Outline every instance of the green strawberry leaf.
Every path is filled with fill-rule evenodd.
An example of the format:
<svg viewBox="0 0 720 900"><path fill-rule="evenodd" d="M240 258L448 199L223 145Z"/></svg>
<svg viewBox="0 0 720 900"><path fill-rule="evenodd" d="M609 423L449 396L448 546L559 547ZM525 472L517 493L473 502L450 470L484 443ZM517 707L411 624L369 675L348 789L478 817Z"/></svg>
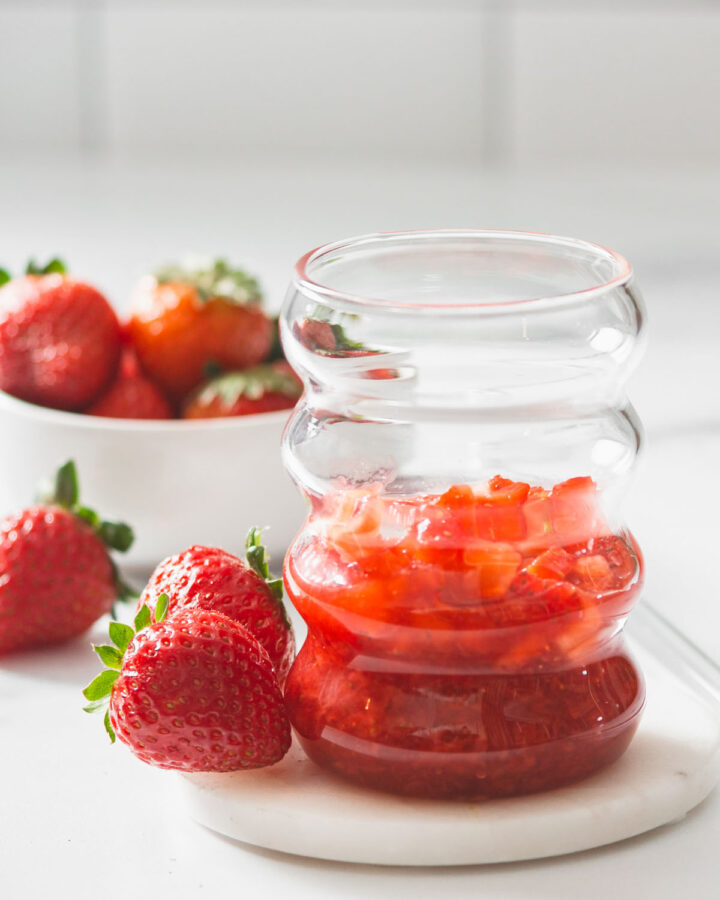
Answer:
<svg viewBox="0 0 720 900"><path fill-rule="evenodd" d="M131 627L123 623L115 621L111 621L109 625L109 637L123 655L133 638L135 633Z"/></svg>
<svg viewBox="0 0 720 900"><path fill-rule="evenodd" d="M89 524L94 530L98 529L101 523L100 517L98 515L94 510L84 506L76 506L74 510L75 514Z"/></svg>
<svg viewBox="0 0 720 900"><path fill-rule="evenodd" d="M123 655L132 640L135 634L134 630L129 626L123 623L115 621L111 621L109 625L109 637Z"/></svg>
<svg viewBox="0 0 720 900"><path fill-rule="evenodd" d="M96 511L79 503L79 483L76 465L73 460L69 460L56 472L53 490L40 492L41 502L57 504L70 511L94 530L97 535L108 548L124 552L130 548L134 540L134 530L126 523L102 520ZM114 581L117 599L123 601L139 596L134 588L123 581L114 560L108 555ZM113 616L115 611L113 606Z"/></svg>
<svg viewBox="0 0 720 900"><path fill-rule="evenodd" d="M151 614L147 604L143 603L134 620L135 633L137 633L151 624Z"/></svg>
<svg viewBox="0 0 720 900"><path fill-rule="evenodd" d="M115 733L110 722L109 712L109 708L105 711L104 722L104 726L107 733L110 739L111 743L115 743L116 737Z"/></svg>
<svg viewBox="0 0 720 900"><path fill-rule="evenodd" d="M0 286L10 281L11 277L10 273L6 270L0 267Z"/></svg>
<svg viewBox="0 0 720 900"><path fill-rule="evenodd" d="M77 505L79 496L79 487L76 467L73 460L69 460L56 472L54 492L54 499L57 504L71 510Z"/></svg>
<svg viewBox="0 0 720 900"><path fill-rule="evenodd" d="M83 691L84 696L89 700L94 701L109 695L115 682L119 675L118 671L111 670L107 669L100 673Z"/></svg>
<svg viewBox="0 0 720 900"><path fill-rule="evenodd" d="M79 503L79 483L76 465L73 460L68 460L56 473L53 491L42 495L44 502L55 503L71 511L81 519L93 528L105 545L109 548L124 552L128 550L134 541L134 533L132 528L125 523L102 520L95 510Z"/></svg>
<svg viewBox="0 0 720 900"><path fill-rule="evenodd" d="M108 645L94 645L93 648L100 658L103 663L110 669L120 670L123 654L115 647Z"/></svg>
<svg viewBox="0 0 720 900"><path fill-rule="evenodd" d="M56 273L61 274L67 274L67 268L63 261L54 256L49 262L42 266L37 263L34 258L30 258L26 266L25 274L32 275L43 275Z"/></svg>
<svg viewBox="0 0 720 900"><path fill-rule="evenodd" d="M240 304L254 304L262 302L262 293L257 280L240 268L232 268L223 258L214 261L202 260L168 265L154 273L158 283L178 282L191 285L197 292L200 298L205 301L215 298L222 298Z"/></svg>
<svg viewBox="0 0 720 900"><path fill-rule="evenodd" d="M251 569L265 581L272 595L277 602L284 618L285 623L288 628L292 627L283 602L283 583L281 578L274 578L270 575L268 561L265 548L261 541L262 529L253 526L249 531L246 538L246 560Z"/></svg>
<svg viewBox="0 0 720 900"><path fill-rule="evenodd" d="M83 708L88 713L105 710L104 727L112 743L115 743L115 734L110 721L109 712L112 688L121 672L124 655L136 633L129 625L112 620L109 625L109 637L115 645L94 645L93 649L107 667L83 691L84 696L91 702ZM135 619L138 629L150 623L150 611L144 603Z"/></svg>
<svg viewBox="0 0 720 900"><path fill-rule="evenodd" d="M368 348L363 344L359 342L353 341L348 338L342 325L335 323L329 323L335 342L335 350L367 350ZM370 350L371 353L378 352Z"/></svg>
<svg viewBox="0 0 720 900"><path fill-rule="evenodd" d="M261 541L262 529L253 526L249 531L246 540L246 559L251 568L262 578L267 581L270 577L265 548Z"/></svg>
<svg viewBox="0 0 720 900"><path fill-rule="evenodd" d="M127 551L131 546L134 540L134 533L132 528L128 524L106 521L102 521L97 529L98 534L106 545L111 548L123 552Z"/></svg>
<svg viewBox="0 0 720 900"><path fill-rule="evenodd" d="M167 615L169 606L169 598L167 593L162 592L157 599L155 611L155 621L158 623L164 621Z"/></svg>
<svg viewBox="0 0 720 900"><path fill-rule="evenodd" d="M64 262L60 258L54 257L43 267L43 274L49 274L53 273L62 274L66 274L68 270Z"/></svg>

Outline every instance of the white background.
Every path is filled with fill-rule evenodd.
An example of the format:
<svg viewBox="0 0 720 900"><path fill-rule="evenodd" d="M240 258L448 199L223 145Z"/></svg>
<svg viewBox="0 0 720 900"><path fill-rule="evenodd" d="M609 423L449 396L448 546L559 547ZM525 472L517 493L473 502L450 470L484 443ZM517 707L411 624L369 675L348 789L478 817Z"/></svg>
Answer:
<svg viewBox="0 0 720 900"><path fill-rule="evenodd" d="M720 83L716 49L720 43L720 10L714 0L605 0L301 0L0 0L0 139L5 150L59 149L97 155L229 157L255 152L293 159L298 154L333 158L464 161L480 166L501 162L520 169L544 160L573 166L586 161L656 163L693 166L717 163L720 141L717 99Z"/></svg>

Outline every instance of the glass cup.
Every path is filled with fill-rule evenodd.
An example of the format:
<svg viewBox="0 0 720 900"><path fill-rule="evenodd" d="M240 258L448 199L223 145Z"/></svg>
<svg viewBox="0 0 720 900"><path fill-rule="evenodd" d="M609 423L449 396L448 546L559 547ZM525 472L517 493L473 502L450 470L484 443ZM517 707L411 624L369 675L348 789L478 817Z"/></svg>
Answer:
<svg viewBox="0 0 720 900"><path fill-rule="evenodd" d="M621 504L640 444L640 425L625 393L626 380L639 355L644 314L628 261L608 249L583 241L532 233L456 230L371 235L320 247L300 259L282 314L282 339L287 357L306 387L284 434L284 465L310 502L307 520L286 556L284 575L288 595L307 624L309 633L288 677L286 699L293 726L307 754L319 764L368 787L423 797L509 796L553 788L585 777L620 757L636 730L644 700L644 682L625 646L622 628L642 585L642 555L622 520Z"/></svg>

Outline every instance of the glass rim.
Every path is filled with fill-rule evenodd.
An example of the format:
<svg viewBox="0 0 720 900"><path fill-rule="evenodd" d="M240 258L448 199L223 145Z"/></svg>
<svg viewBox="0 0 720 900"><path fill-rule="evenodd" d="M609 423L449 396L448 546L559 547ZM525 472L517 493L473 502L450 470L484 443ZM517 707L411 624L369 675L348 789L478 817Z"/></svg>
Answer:
<svg viewBox="0 0 720 900"><path fill-rule="evenodd" d="M368 306L389 311L448 313L494 313L537 305L560 302L584 301L611 290L625 286L633 276L632 266L626 258L617 252L598 243L580 239L539 232L516 230L469 228L456 229L424 229L369 233L321 245L307 252L295 263L293 284L301 293L356 306ZM515 241L531 241L540 246L582 250L592 253L597 259L612 263L614 271L613 277L599 284L595 284L579 290L508 300L449 303L406 302L356 294L331 287L313 279L309 273L310 267L327 255L348 248L390 244L405 241L430 241L434 239L439 241L462 240L502 240L510 244Z"/></svg>

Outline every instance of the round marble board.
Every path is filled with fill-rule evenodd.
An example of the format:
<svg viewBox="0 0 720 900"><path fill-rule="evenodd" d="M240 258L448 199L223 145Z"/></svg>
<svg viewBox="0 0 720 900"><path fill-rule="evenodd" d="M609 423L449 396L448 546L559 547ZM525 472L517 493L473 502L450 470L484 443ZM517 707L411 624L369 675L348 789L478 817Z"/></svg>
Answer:
<svg viewBox="0 0 720 900"><path fill-rule="evenodd" d="M343 781L315 766L295 743L283 761L269 768L244 772L177 776L190 814L200 823L231 838L269 849L330 860L387 865L435 866L507 862L571 853L618 841L682 818L708 795L720 777L720 717L715 709L686 687L652 655L636 652L647 679L648 700L638 732L626 754L611 767L576 785L545 793L509 799L462 802L429 801L397 797L363 789Z"/></svg>

